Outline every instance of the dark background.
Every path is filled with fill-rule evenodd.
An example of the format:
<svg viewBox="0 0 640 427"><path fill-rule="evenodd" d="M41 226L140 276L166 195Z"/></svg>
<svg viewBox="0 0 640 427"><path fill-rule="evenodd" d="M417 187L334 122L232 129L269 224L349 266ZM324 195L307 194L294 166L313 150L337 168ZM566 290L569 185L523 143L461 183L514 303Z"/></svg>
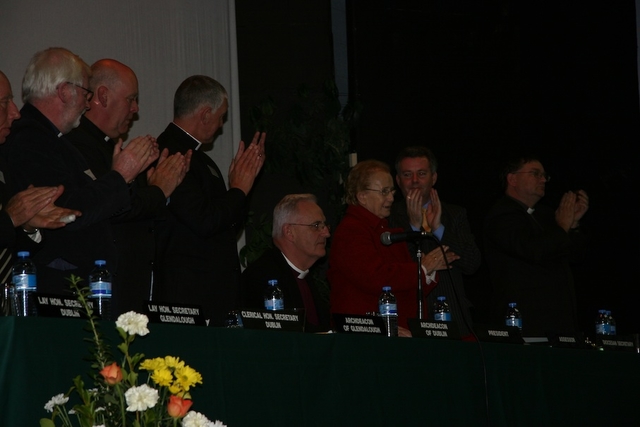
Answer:
<svg viewBox="0 0 640 427"><path fill-rule="evenodd" d="M510 152L524 150L538 153L552 179L542 202L555 207L563 191L582 188L590 194L590 209L582 221L593 237L586 260L574 266L582 328L591 334L597 309L612 309L620 333L640 332L640 311L635 308L640 295L637 267L640 260L640 244L637 217L638 194L637 149L633 148L639 137L639 125L635 7L634 0L594 1L581 4L519 0L456 0L426 1L354 0L346 2L349 84L349 99L361 101L363 110L351 142L359 160L374 158L393 164L396 153L403 146L421 144L431 147L440 162L437 188L442 200L466 206L473 231L480 245L482 217L501 192L497 175L504 157ZM236 9L243 136L253 134L249 110L268 95L282 108L292 101L298 85L319 86L334 74L330 0L283 1L236 0ZM253 210L269 212L284 193L301 190L295 183L263 176L253 195ZM485 267L466 281L467 290L476 305L475 319L482 320L491 289Z"/></svg>

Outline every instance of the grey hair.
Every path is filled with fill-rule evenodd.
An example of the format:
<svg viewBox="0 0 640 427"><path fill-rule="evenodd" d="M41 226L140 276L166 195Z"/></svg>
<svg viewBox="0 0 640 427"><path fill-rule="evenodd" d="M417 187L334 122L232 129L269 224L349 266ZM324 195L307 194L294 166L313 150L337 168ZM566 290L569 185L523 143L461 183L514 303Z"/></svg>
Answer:
<svg viewBox="0 0 640 427"><path fill-rule="evenodd" d="M218 82L210 77L202 75L195 75L189 77L182 82L175 93L174 100L174 118L182 118L190 115L197 111L202 105L209 105L213 111L217 111L222 105L224 101L228 96L224 87Z"/></svg>
<svg viewBox="0 0 640 427"><path fill-rule="evenodd" d="M278 238L283 236L282 230L283 226L293 218L298 212L297 207L300 202L307 201L317 203L317 199L315 195L308 193L303 194L290 194L285 196L274 208L273 215L272 238Z"/></svg>
<svg viewBox="0 0 640 427"><path fill-rule="evenodd" d="M36 53L29 62L22 81L22 99L25 103L35 99L42 99L50 96L55 93L59 85L66 82L83 85L83 73L88 77L92 74L89 67L79 56L64 48L57 47L53 47Z"/></svg>

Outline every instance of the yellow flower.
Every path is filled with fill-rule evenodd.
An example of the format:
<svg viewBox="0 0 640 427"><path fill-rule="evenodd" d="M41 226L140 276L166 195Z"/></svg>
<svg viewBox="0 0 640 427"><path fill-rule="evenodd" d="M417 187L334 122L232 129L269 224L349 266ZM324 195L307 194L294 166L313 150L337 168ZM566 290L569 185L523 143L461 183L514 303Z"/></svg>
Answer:
<svg viewBox="0 0 640 427"><path fill-rule="evenodd" d="M147 359L143 361L140 365L140 369L142 369L150 371L154 371L160 369L166 368L166 366L164 358L156 358L152 359Z"/></svg>
<svg viewBox="0 0 640 427"><path fill-rule="evenodd" d="M191 387L198 383L202 384L202 378L201 374L196 371L192 368L188 366L175 369L174 374L176 379L173 385L177 385L185 391L188 391L190 387Z"/></svg>
<svg viewBox="0 0 640 427"><path fill-rule="evenodd" d="M164 362L165 362L167 367L172 368L181 368L185 366L185 363L178 358L176 357L171 356L167 356L164 358Z"/></svg>
<svg viewBox="0 0 640 427"><path fill-rule="evenodd" d="M169 387L173 381L173 377L171 371L167 368L163 368L155 370L151 376L151 379L157 384L161 386Z"/></svg>

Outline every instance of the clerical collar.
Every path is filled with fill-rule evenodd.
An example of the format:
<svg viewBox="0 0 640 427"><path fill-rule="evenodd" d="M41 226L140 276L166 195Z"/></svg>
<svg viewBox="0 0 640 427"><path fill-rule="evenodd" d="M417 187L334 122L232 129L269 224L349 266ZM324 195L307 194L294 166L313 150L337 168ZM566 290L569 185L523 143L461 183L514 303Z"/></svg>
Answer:
<svg viewBox="0 0 640 427"><path fill-rule="evenodd" d="M298 279L304 279L309 272L309 269L308 269L304 271L295 266L286 256L282 253L283 256L290 267L294 270L299 273L298 275Z"/></svg>
<svg viewBox="0 0 640 427"><path fill-rule="evenodd" d="M531 215L532 214L534 213L535 209L533 208L527 208L527 213Z"/></svg>
<svg viewBox="0 0 640 427"><path fill-rule="evenodd" d="M173 124L183 131L186 134L192 138L197 144L194 150L198 150L202 144L201 142L197 140L197 139L188 132L182 128L174 122L173 123Z"/></svg>

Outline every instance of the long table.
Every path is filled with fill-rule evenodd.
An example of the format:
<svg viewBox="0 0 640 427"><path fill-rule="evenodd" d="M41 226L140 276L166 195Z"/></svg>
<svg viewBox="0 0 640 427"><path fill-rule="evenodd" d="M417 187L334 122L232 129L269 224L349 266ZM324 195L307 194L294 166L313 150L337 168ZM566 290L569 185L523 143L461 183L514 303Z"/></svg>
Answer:
<svg viewBox="0 0 640 427"><path fill-rule="evenodd" d="M147 357L176 356L203 374L204 383L193 390L194 409L231 427L268 426L582 426L640 426L640 355L627 352L551 348L547 346L465 342L337 334L315 335L290 332L213 328L197 326L150 324L151 334L136 338L132 352L143 352ZM40 418L48 416L43 407L50 398L69 389L73 377L90 370L83 358L88 355L86 321L73 319L0 317L0 427L36 427ZM103 322L102 330L111 342L114 353L118 354L114 322Z"/></svg>

